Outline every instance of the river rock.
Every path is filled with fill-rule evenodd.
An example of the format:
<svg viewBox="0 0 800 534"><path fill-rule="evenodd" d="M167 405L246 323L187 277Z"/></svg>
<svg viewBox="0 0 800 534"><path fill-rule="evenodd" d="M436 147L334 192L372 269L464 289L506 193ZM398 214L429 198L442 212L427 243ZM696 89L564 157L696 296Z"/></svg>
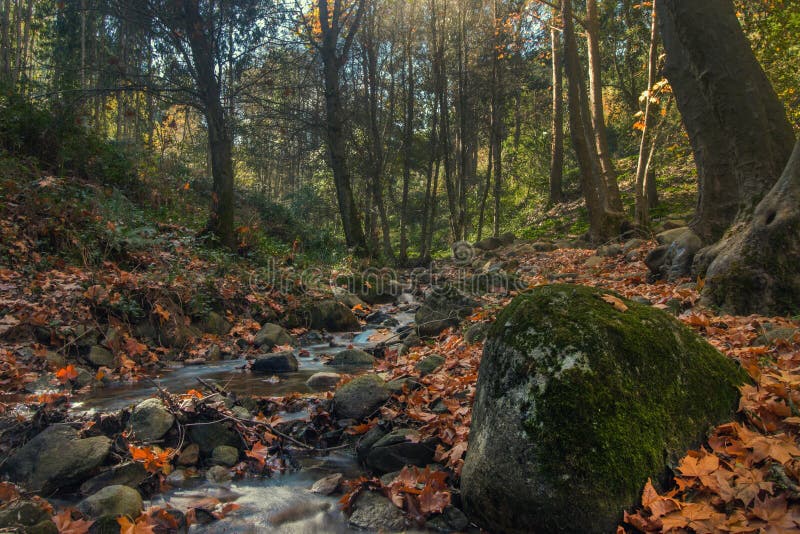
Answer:
<svg viewBox="0 0 800 534"><path fill-rule="evenodd" d="M468 451L462 473L461 491L466 513L484 529L499 532L613 532L622 517L622 511L638 503L648 477L657 484L665 472L689 450L699 445L712 427L735 416L739 395L738 387L748 379L741 369L681 323L659 310L624 299L625 312L602 300L610 292L582 286L548 285L517 297L498 317L489 334L479 372Z"/></svg>
<svg viewBox="0 0 800 534"><path fill-rule="evenodd" d="M136 488L147 478L148 474L142 463L136 462L128 462L112 468L94 477L83 483L80 487L80 493L84 495L90 495L95 493L105 487L116 485L123 485Z"/></svg>
<svg viewBox="0 0 800 534"><path fill-rule="evenodd" d="M677 228L658 235L657 240L661 245L649 253L645 260L645 263L654 276L672 281L691 274L695 256L702 248L702 241L690 228Z"/></svg>
<svg viewBox="0 0 800 534"><path fill-rule="evenodd" d="M222 445L215 448L212 452L212 460L215 464L227 467L232 467L238 463L239 457L239 450L235 447L226 445Z"/></svg>
<svg viewBox="0 0 800 534"><path fill-rule="evenodd" d="M610 244L597 249L597 255L601 257L612 257L621 255L623 252L623 247L618 244Z"/></svg>
<svg viewBox="0 0 800 534"><path fill-rule="evenodd" d="M200 323L200 328L203 332L214 335L221 336L227 335L230 331L232 327L230 323L220 314L212 311L205 316Z"/></svg>
<svg viewBox="0 0 800 534"><path fill-rule="evenodd" d="M276 324L265 324L254 337L253 341L256 346L270 351L274 346L297 346L295 338L288 333L284 328Z"/></svg>
<svg viewBox="0 0 800 534"><path fill-rule="evenodd" d="M438 441L433 439L420 440L416 432L410 429L396 429L382 437L373 444L366 453L366 463L368 467L379 473L388 473L399 470L408 465L424 467L433 462L436 448Z"/></svg>
<svg viewBox="0 0 800 534"><path fill-rule="evenodd" d="M375 375L362 375L340 387L334 394L334 412L340 418L349 418L360 420L370 415L377 410L390 398L390 394L383 380Z"/></svg>
<svg viewBox="0 0 800 534"><path fill-rule="evenodd" d="M476 304L474 300L468 297L451 285L433 287L426 298L424 303L415 314L415 320L419 337L433 337L450 327L457 326L463 319L471 314Z"/></svg>
<svg viewBox="0 0 800 534"><path fill-rule="evenodd" d="M332 332L344 332L357 331L361 329L360 323L353 313L350 308L341 303L334 300L326 300L318 303L310 310L310 325L312 329L325 330Z"/></svg>
<svg viewBox="0 0 800 534"><path fill-rule="evenodd" d="M415 365L415 369L420 373L420 376L425 376L432 373L442 365L445 363L446 359L442 356L438 354L433 354L424 358Z"/></svg>
<svg viewBox="0 0 800 534"><path fill-rule="evenodd" d="M392 503L389 499L378 493L370 491L363 491L355 500L353 504L353 512L349 520L349 524L358 529L373 531L388 531L393 532L406 530L406 523L404 513Z"/></svg>
<svg viewBox="0 0 800 534"><path fill-rule="evenodd" d="M251 366L251 370L256 373L278 374L294 372L298 370L299 366L298 362L292 351L278 352L280 353L264 354L256 357Z"/></svg>
<svg viewBox="0 0 800 534"><path fill-rule="evenodd" d="M197 464L199 460L200 451L200 447L196 443L192 443L185 447L178 457L177 464L183 466L193 466Z"/></svg>
<svg viewBox="0 0 800 534"><path fill-rule="evenodd" d="M473 247L479 250L484 251L492 251L500 248L504 244L498 238L490 237L474 243Z"/></svg>
<svg viewBox="0 0 800 534"><path fill-rule="evenodd" d="M115 362L115 358L112 352L101 346L95 345L90 348L87 358L90 363L96 367L106 367L112 369L116 367Z"/></svg>
<svg viewBox="0 0 800 534"><path fill-rule="evenodd" d="M136 406L131 415L130 421L131 429L135 438L140 441L147 442L151 442L159 440L170 430L173 425L175 420L174 416L160 399L151 398L143 401Z"/></svg>
<svg viewBox="0 0 800 534"><path fill-rule="evenodd" d="M441 514L436 514L430 517L426 523L426 528L439 532L462 532L467 530L470 522L466 515L459 509L449 504Z"/></svg>
<svg viewBox="0 0 800 534"><path fill-rule="evenodd" d="M313 374L306 382L306 385L313 388L326 388L336 386L341 379L341 375L337 373L323 372Z"/></svg>
<svg viewBox="0 0 800 534"><path fill-rule="evenodd" d="M356 295L345 289L338 287L334 287L333 290L334 299L351 309L358 307L366 308L367 304Z"/></svg>
<svg viewBox="0 0 800 534"><path fill-rule="evenodd" d="M111 441L105 436L81 438L76 430L66 425L52 425L37 435L11 455L0 470L16 482L23 485L31 491L47 493L77 485L86 480L104 462L110 451Z"/></svg>
<svg viewBox="0 0 800 534"><path fill-rule="evenodd" d="M198 445L201 453L206 455L211 454L214 449L221 445L229 445L237 448L241 444L241 440L238 434L229 427L228 423L222 422L213 422L215 423L195 425L189 428L189 435L192 441Z"/></svg>
<svg viewBox="0 0 800 534"><path fill-rule="evenodd" d="M414 379L410 377L404 377L387 382L386 386L389 391L394 394L398 394L403 393L404 389L406 389L410 392L421 387L421 384Z"/></svg>
<svg viewBox="0 0 800 534"><path fill-rule="evenodd" d="M333 356L333 359L328 362L328 365L335 366L372 366L376 359L371 355L362 350L353 348L355 349L347 349L338 353Z"/></svg>
<svg viewBox="0 0 800 534"><path fill-rule="evenodd" d="M515 234L511 232L502 233L499 237L500 242L505 246L508 246L514 243L517 239Z"/></svg>
<svg viewBox="0 0 800 534"><path fill-rule="evenodd" d="M0 510L0 529L4 532L17 532L20 530L11 530L16 527L32 527L42 522L50 519L49 513L39 504L35 502L22 500L10 503L9 505ZM23 528L21 532L28 532Z"/></svg>
<svg viewBox="0 0 800 534"><path fill-rule="evenodd" d="M139 492L132 488L122 485L115 485L103 488L96 493L86 498L78 505L78 509L87 516L95 518L103 516L126 516L131 518L135 518L139 516L143 508L143 501Z"/></svg>
<svg viewBox="0 0 800 534"><path fill-rule="evenodd" d="M229 469L225 467L219 465L215 465L208 469L206 473L206 479L210 482L216 484L224 485L230 482L233 478L233 476Z"/></svg>

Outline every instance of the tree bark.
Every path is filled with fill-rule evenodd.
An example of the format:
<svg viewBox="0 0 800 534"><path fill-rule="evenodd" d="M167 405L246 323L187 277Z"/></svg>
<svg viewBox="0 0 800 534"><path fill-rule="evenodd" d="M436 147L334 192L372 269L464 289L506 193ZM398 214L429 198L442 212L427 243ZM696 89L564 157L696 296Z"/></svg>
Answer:
<svg viewBox="0 0 800 534"><path fill-rule="evenodd" d="M649 212L650 204L648 198L648 191L646 187L648 164L650 160L648 156L648 145L651 132L650 120L652 97L652 91L656 81L658 38L657 25L657 13L654 1L651 18L651 38L648 59L648 86L643 119L642 136L640 144L635 183L635 213L634 220L636 224L644 228L649 225Z"/></svg>
<svg viewBox="0 0 800 534"><path fill-rule="evenodd" d="M551 159L549 185L549 205L563 203L564 131L563 82L563 62L560 40L560 30L556 27L558 16L558 11L554 7L551 28L552 80L552 92Z"/></svg>
<svg viewBox="0 0 800 534"><path fill-rule="evenodd" d="M197 0L183 2L185 29L191 49L197 85L203 102L208 129L208 140L213 181L213 188L210 219L207 227L222 246L232 249L237 248L234 233L234 177L232 155L232 139L224 110L219 82L216 76L213 46L205 32L200 30L206 27L200 13Z"/></svg>
<svg viewBox="0 0 800 534"><path fill-rule="evenodd" d="M347 246L353 249L356 254L362 256L368 255L368 246L352 190L351 177L347 159L347 151L345 129L345 120L340 83L340 73L347 50L338 53L338 43L341 32L340 21L329 19L328 0L319 0L320 23L322 32L320 50L323 66L326 117L325 126L329 157L337 195L337 200ZM361 0L355 19L352 23L347 37L349 41L357 30L365 1Z"/></svg>
<svg viewBox="0 0 800 534"><path fill-rule="evenodd" d="M405 47L406 104L403 137L403 174L402 197L400 211L400 227L399 264L405 266L408 262L408 211L411 171L414 129L415 99L415 83L414 60L412 52L412 44L413 32L409 30Z"/></svg>
<svg viewBox="0 0 800 534"><path fill-rule="evenodd" d="M750 221L740 230L721 243L721 249L708 269L703 298L733 314L746 315L754 313L770 316L796 314L800 303L800 143L797 143L792 156L782 176L757 206Z"/></svg>
<svg viewBox="0 0 800 534"><path fill-rule="evenodd" d="M657 14L668 62L666 70L695 153L698 170L700 195L697 215L691 226L701 238L717 240L734 220L749 222L754 208L780 176L794 145L794 134L781 103L754 55L736 17L731 0L707 0L703 2L689 2L677 0L660 0L657 4Z"/></svg>
<svg viewBox="0 0 800 534"><path fill-rule="evenodd" d="M589 219L589 236L592 241L598 243L604 242L617 235L620 227L620 221L607 208L605 192L606 186L592 141L593 137L581 67L577 49L577 42L575 34L571 0L562 0L562 17L564 29L564 43L565 71L568 83L567 87L569 110L570 131L572 142L580 168L581 187L586 203Z"/></svg>
<svg viewBox="0 0 800 534"><path fill-rule="evenodd" d="M602 173L606 192L607 206L614 210L622 212L623 208L617 180L617 174L610 156L608 145L603 105L600 52L599 46L600 34L599 18L596 0L587 0L587 13L586 28L589 69L589 98L592 126L594 133L595 148Z"/></svg>

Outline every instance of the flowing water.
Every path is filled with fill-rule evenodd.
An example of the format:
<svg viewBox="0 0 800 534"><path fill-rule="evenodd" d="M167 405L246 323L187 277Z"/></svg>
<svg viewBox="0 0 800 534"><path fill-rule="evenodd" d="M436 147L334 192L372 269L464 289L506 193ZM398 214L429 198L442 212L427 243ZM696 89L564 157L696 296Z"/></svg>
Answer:
<svg viewBox="0 0 800 534"><path fill-rule="evenodd" d="M152 504L157 505L168 503L181 510L201 498L208 497L234 502L241 507L223 519L206 525L194 525L190 531L201 533L259 533L312 534L353 532L338 505L338 498L318 495L308 491L314 482L330 474L341 473L347 478L356 478L363 473L352 454L342 451L322 457L299 458L301 469L271 478L252 478L237 480L224 487L200 480L192 487L175 490L154 497ZM226 390L239 396L281 396L296 392L309 393L315 391L305 383L312 374L323 371L355 372L359 370L326 366L321 356L333 355L349 346L368 349L414 320L409 308L400 309L389 306L380 309L400 324L392 328L370 327L361 333L337 334L328 343L304 347L306 356L298 356L299 371L272 377L247 372L243 359L204 365L165 369L160 375L131 384L123 384L99 389L73 403L74 410L86 412L107 412L130 406L152 396L160 387L176 394L199 387L198 378L218 384ZM287 420L292 415L282 414Z"/></svg>

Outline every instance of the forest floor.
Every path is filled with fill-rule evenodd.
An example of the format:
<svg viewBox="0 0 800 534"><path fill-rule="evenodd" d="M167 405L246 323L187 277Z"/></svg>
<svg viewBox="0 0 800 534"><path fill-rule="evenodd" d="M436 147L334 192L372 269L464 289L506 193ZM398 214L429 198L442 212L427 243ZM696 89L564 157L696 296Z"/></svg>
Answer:
<svg viewBox="0 0 800 534"><path fill-rule="evenodd" d="M370 369L342 373L328 389L251 396L227 391L224 382L201 381L180 391L152 388L176 422L164 438L146 444L130 434L131 409L83 411L76 409L84 399L120 383L146 385L175 369L257 359L264 351L255 346L255 337L265 323L280 323L295 338L354 344L311 331L306 312L332 296L337 272L329 269L301 271L286 257L267 267L195 247L190 231L176 224L128 228L62 181L48 176L3 182L0 215L0 469L9 472L8 458L41 432L56 423L68 423L82 438L109 438L111 454L89 474L108 473L132 461L143 469L136 486L148 498L185 483L184 478L204 478L219 483L293 472L305 457L320 457L352 448L375 428L402 429L409 444L436 443L433 459L382 477L330 475L313 486L316 493L338 495L345 511L370 491L403 512L399 519L419 528L466 531L458 516L458 479L467 449L472 404L483 346L476 325L488 325L517 291L482 292L477 309L458 327L409 346L396 343L396 328L367 325L374 310L393 318L413 310L416 303L351 306L360 323L371 330L369 350L376 358ZM747 370L754 382L743 387L738 418L718 427L701 449L691 451L675 466L674 486L660 494L648 483L637 510L626 512L620 532L785 532L800 529L800 323L797 318L720 316L697 304L702 281L652 282L642 261L654 242L636 241L624 253L605 257L588 248L551 248L520 241L478 256L468 267L445 260L426 273L399 272L404 291L422 299L431 283L454 282L499 265L529 288L556 281L604 287L672 313ZM0 483L0 528L14 526L23 506L35 507L29 526L75 534L89 531L96 517L70 499L82 479L64 487L32 492L24 480ZM154 503L139 517L112 517L124 533L178 532L187 522L204 525L241 513L235 500L217 495L185 501L182 507ZM378 410L362 420L345 419L332 409L333 392L362 372L398 386ZM187 458L193 425L207 425L223 421L239 452L224 468L204 450L202 460ZM293 514L317 511L287 512L274 525L297 520ZM271 352L283 352L292 348L277 342ZM299 351L299 359L328 359ZM279 375L263 381L284 382Z"/></svg>

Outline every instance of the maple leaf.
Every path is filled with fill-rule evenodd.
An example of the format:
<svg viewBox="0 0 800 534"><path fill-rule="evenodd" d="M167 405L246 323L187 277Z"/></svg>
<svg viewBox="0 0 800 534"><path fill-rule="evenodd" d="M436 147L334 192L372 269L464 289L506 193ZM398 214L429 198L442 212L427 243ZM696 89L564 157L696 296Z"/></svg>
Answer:
<svg viewBox="0 0 800 534"><path fill-rule="evenodd" d="M245 455L250 458L256 460L260 468L264 468L266 464L266 460L270 455L269 451L269 447L265 445L260 442L256 442L253 446L251 450L245 451Z"/></svg>
<svg viewBox="0 0 800 534"><path fill-rule="evenodd" d="M73 364L70 364L65 367L60 369L56 373L56 377L60 383L65 384L66 382L75 380L78 376L77 370Z"/></svg>
<svg viewBox="0 0 800 534"><path fill-rule="evenodd" d="M150 516L143 514L135 521L131 521L127 516L121 516L116 519L120 527L120 534L155 534L154 528L156 525L150 521Z"/></svg>
<svg viewBox="0 0 800 534"><path fill-rule="evenodd" d="M52 520L55 524L58 530L59 534L87 534L94 521L88 521L81 519L73 519L72 514L74 510L66 509L52 517Z"/></svg>

